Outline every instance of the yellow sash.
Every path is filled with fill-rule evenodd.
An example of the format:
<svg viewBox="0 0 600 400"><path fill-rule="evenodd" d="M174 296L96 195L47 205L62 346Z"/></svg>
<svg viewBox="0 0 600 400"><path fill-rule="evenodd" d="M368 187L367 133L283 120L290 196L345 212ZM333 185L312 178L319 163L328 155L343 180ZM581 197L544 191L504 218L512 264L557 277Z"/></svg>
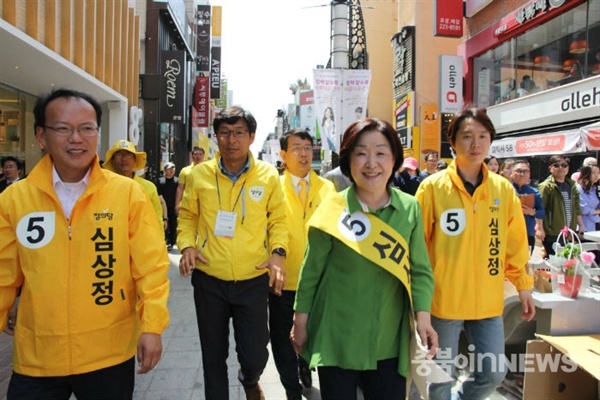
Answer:
<svg viewBox="0 0 600 400"><path fill-rule="evenodd" d="M410 277L409 248L408 244L402 235L383 221L372 214L359 211L349 214L346 204L345 198L337 193L330 195L323 201L307 224L313 226L329 234L339 240L359 254L395 276L404 286L408 293L412 309L412 298Z"/></svg>

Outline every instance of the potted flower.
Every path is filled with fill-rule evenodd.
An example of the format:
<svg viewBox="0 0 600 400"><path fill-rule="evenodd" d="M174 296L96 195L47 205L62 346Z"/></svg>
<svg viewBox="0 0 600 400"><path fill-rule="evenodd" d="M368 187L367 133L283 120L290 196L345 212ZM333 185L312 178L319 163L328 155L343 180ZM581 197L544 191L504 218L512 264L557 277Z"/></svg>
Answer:
<svg viewBox="0 0 600 400"><path fill-rule="evenodd" d="M557 250L553 261L553 266L556 271L556 282L562 295L567 297L574 298L578 296L586 269L595 261L595 255L591 252L583 251L580 243L575 233L565 226L561 231L556 243L560 243L561 236L566 241L568 237L571 240Z"/></svg>

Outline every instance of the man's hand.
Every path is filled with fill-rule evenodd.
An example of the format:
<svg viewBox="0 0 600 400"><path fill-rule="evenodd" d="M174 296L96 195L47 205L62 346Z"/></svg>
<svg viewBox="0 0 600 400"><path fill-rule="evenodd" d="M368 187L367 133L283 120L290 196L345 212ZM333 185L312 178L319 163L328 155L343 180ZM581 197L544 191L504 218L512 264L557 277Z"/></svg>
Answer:
<svg viewBox="0 0 600 400"><path fill-rule="evenodd" d="M260 265L255 268L261 270L265 268L269 268L269 285L271 292L278 296L281 296L285 280L284 257L277 254L273 254L267 261Z"/></svg>
<svg viewBox="0 0 600 400"><path fill-rule="evenodd" d="M7 324L4 330L5 333L11 336L14 336L14 334L16 323L17 316L18 310L19 298L18 296L13 305L9 311L8 316Z"/></svg>
<svg viewBox="0 0 600 400"><path fill-rule="evenodd" d="M521 290L518 294L522 305L523 311L521 318L527 321L531 321L534 317L536 313L535 303L530 290Z"/></svg>
<svg viewBox="0 0 600 400"><path fill-rule="evenodd" d="M292 329L290 333L290 339L292 343L294 350L297 354L301 354L305 343L307 339L307 324L309 313L304 313L294 312L293 323Z"/></svg>
<svg viewBox="0 0 600 400"><path fill-rule="evenodd" d="M435 355L439 347L438 336L437 332L433 329L429 312L419 311L421 312L416 312L417 322L417 332L421 340L422 344L428 348L427 356L432 357Z"/></svg>
<svg viewBox="0 0 600 400"><path fill-rule="evenodd" d="M139 368L137 371L138 374L143 374L153 369L157 365L160 360L162 352L162 341L160 335L152 333L142 333L138 342L137 351L137 360Z"/></svg>
<svg viewBox="0 0 600 400"><path fill-rule="evenodd" d="M182 255L179 265L180 271L180 275L185 277L191 275L195 267L196 261L197 260L205 264L207 261L195 248L191 247L187 247L181 251Z"/></svg>

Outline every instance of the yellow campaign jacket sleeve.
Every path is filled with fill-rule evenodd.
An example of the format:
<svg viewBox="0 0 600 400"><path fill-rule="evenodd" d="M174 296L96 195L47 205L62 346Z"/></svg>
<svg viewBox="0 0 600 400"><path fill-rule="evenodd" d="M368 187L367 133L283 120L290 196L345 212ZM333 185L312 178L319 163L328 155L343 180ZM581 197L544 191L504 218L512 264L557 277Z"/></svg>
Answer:
<svg viewBox="0 0 600 400"><path fill-rule="evenodd" d="M169 323L169 313L167 307L167 302L169 295L169 281L167 277L170 264L165 246L149 245L149 243L160 244L164 242L162 228L154 218L151 204L144 199L144 193L137 193L133 190L130 202L130 240L131 268L136 287L138 299L136 307L141 323L141 332L145 332L161 334Z"/></svg>
<svg viewBox="0 0 600 400"><path fill-rule="evenodd" d="M267 212L268 216L268 223L267 225L269 241L269 249L272 250L278 247L281 247L288 250L288 236L286 220L286 210L283 193L280 183L278 174L274 174L269 183L271 195L269 199Z"/></svg>
<svg viewBox="0 0 600 400"><path fill-rule="evenodd" d="M517 196L513 194L510 209L511 213L509 217L508 238L506 257L505 276L511 281L518 291L525 290L531 290L533 285L533 278L528 275L527 268L529 257L528 242L523 240L523 232L526 231L525 221L523 215L520 201ZM524 247L527 247L527 251L524 251Z"/></svg>
<svg viewBox="0 0 600 400"><path fill-rule="evenodd" d="M17 296L18 288L23 284L23 273L17 261L17 242L15 233L9 222L9 216L3 211L8 209L7 200L7 196L0 195L0 292L0 335L6 326L8 317L8 313L14 302ZM5 192L12 189L9 187Z"/></svg>
<svg viewBox="0 0 600 400"><path fill-rule="evenodd" d="M194 188L194 179L193 174L189 174L186 179L187 179L182 199L180 205L180 211L178 216L177 235L177 245L180 250L190 247L196 248L197 236L197 230L200 208L198 193Z"/></svg>

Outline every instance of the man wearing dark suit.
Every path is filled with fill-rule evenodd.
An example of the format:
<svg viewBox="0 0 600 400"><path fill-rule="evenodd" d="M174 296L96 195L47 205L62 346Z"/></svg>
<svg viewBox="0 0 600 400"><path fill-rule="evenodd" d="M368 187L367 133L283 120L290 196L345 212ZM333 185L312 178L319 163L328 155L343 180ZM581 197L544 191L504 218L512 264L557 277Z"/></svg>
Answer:
<svg viewBox="0 0 600 400"><path fill-rule="evenodd" d="M13 156L8 156L2 158L1 163L3 175L4 179L0 181L0 194L9 186L20 179L21 163L19 159Z"/></svg>

